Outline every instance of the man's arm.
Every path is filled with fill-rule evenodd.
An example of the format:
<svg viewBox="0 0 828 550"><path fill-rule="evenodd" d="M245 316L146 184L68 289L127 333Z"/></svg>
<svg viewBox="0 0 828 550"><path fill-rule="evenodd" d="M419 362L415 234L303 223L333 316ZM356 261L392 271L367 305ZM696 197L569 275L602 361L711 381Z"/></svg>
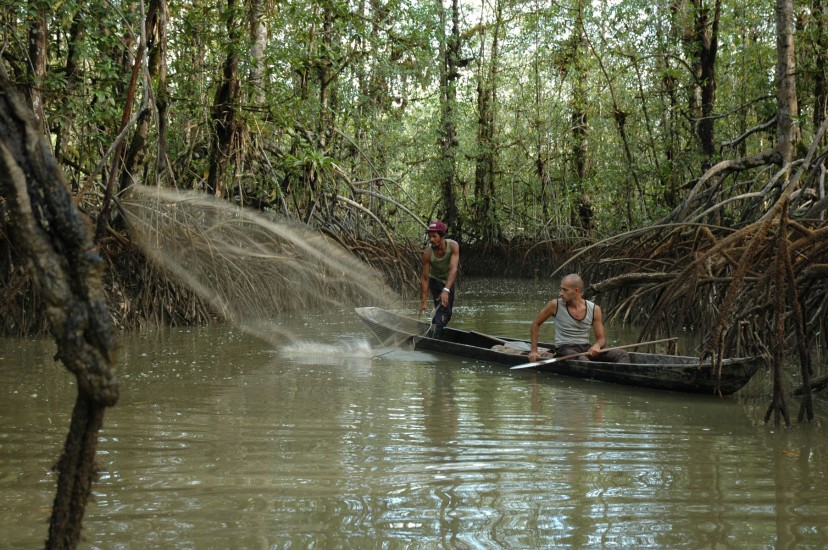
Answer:
<svg viewBox="0 0 828 550"><path fill-rule="evenodd" d="M529 361L533 362L537 360L538 354L537 350L540 326L550 317L556 314L557 310L557 299L553 299L538 313L531 326L530 335L531 342L530 343Z"/></svg>
<svg viewBox="0 0 828 550"><path fill-rule="evenodd" d="M459 244L455 241L451 241L450 245L451 247L451 253L449 267L449 272L447 277L446 286L451 289L455 283L459 266L459 259L460 255Z"/></svg>
<svg viewBox="0 0 828 550"><path fill-rule="evenodd" d="M604 347L606 343L601 308L597 304L594 306L593 321L593 329L596 342L590 347L589 354L590 357L594 357L598 355L599 351Z"/></svg>
<svg viewBox="0 0 828 550"><path fill-rule="evenodd" d="M428 290L428 282L430 270L430 251L427 246L422 255L422 259L423 267L421 279L421 303L419 313L421 315L426 311Z"/></svg>
<svg viewBox="0 0 828 550"><path fill-rule="evenodd" d="M449 261L449 271L445 287L446 288L452 289L456 280L459 263L459 244L454 241L452 241L447 245L451 247L451 255ZM449 301L449 292L442 292L440 297L442 306L444 307L448 307Z"/></svg>

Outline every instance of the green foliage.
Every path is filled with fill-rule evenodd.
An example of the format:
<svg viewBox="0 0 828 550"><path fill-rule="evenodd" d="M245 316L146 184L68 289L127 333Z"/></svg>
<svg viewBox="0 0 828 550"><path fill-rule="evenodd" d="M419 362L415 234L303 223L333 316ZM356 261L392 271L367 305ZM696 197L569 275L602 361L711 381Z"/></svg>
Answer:
<svg viewBox="0 0 828 550"><path fill-rule="evenodd" d="M494 187L490 199L504 236L525 235L536 238L574 234L570 224L585 196L593 206L595 237L655 221L679 201L682 190L699 175L700 163L692 104L695 83L690 70L693 43L682 39L693 29L694 13L690 4L671 12L674 3L642 1L549 3L537 1L500 0L489 4L462 4L460 58L454 126L456 130L455 193L462 218L473 219L475 164L481 151L478 141L478 86L482 81L492 88ZM349 195L348 181L402 203L421 219L430 219L443 209L439 179L447 167L439 149L442 119L438 84L443 70L440 42L450 35L451 18L440 28L440 3L409 0L358 2L343 0L261 3L266 35L261 58L251 56L250 2L234 2L238 27L229 32L225 25L227 1L169 0L165 60L168 101L166 140L169 174L152 174L155 142L149 145L144 181L190 188L202 187L210 154L211 112L225 57L237 54L243 91L237 118L242 128L226 190L270 201L287 193L314 197L321 189ZM74 189L92 174L120 131L126 90L143 23L135 3L116 1L105 5L72 0L51 4L9 0L0 19L6 66L22 87L26 87L27 31L38 6L47 10L49 32L47 79L41 84L50 132L62 139L61 162ZM775 49L773 5L751 1L723 6L716 68L715 139L722 143L769 119L775 112ZM818 50L814 15L802 15L798 64L806 69L800 96L802 135L811 135ZM420 234L418 223L385 201L365 203L381 219L405 233ZM722 149L716 158L759 152L774 139L772 132L758 132L739 145L740 151ZM152 104L158 80L141 79L132 112ZM494 9L502 10L497 59L492 57ZM573 109L586 115L585 135L573 134ZM73 47L79 59L77 76L66 74L67 55ZM287 200L303 220L313 202ZM575 176L577 162L583 162L587 173L580 182ZM575 33L577 9L582 15L583 34ZM247 77L255 68L263 79L254 83ZM84 32L75 38L71 31L78 20ZM103 185L102 174L95 174L95 185ZM583 139L583 159L575 145Z"/></svg>

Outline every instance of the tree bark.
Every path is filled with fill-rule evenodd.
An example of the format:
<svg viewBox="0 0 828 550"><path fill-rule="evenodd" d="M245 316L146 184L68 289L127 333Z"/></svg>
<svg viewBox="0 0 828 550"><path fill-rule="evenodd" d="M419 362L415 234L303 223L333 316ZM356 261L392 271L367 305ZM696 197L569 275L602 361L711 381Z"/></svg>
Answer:
<svg viewBox="0 0 828 550"><path fill-rule="evenodd" d="M124 139L119 139L113 153L112 164L107 181L97 223L95 235L95 243L101 243L109 225L112 199L116 179L123 166ZM145 48L145 44L142 39L138 46L136 55L133 64L129 84L125 92L123 113L118 131L123 131L127 126L131 118L137 85Z"/></svg>
<svg viewBox="0 0 828 550"><path fill-rule="evenodd" d="M159 147L155 173L156 177L161 174L165 165L165 142L166 124L161 122L166 119L166 73L165 69L166 29L166 0L152 0L148 8L145 25L145 38L147 42L147 54L150 85L155 89L145 90L145 106L149 105L154 97L159 127ZM120 177L119 188L121 192L137 182L137 176L144 164L151 121L154 117L151 109L146 108L141 111L131 143L126 155Z"/></svg>
<svg viewBox="0 0 828 550"><path fill-rule="evenodd" d="M82 61L80 57L80 47L85 37L85 18L81 9L75 13L70 29L64 75L65 80L64 99L62 110L64 114L60 119L55 130L56 134L55 147L55 156L58 161L62 161L64 143L73 126L73 118L67 114L71 112L71 102L80 81L80 68Z"/></svg>
<svg viewBox="0 0 828 550"><path fill-rule="evenodd" d="M705 5L705 0L695 0L696 12L696 34L698 50L699 80L701 106L701 116L697 126L697 132L704 156L703 169L709 167L711 160L715 153L714 114L715 110L716 92L715 66L718 44L718 36L721 6L721 0L715 0L711 23L710 18L710 8Z"/></svg>
<svg viewBox="0 0 828 550"><path fill-rule="evenodd" d="M35 115L35 119L41 133L45 133L46 125L43 98L43 86L45 81L47 56L47 7L42 0L32 0L31 5L33 16L30 22L28 37L28 86L27 93L30 106Z"/></svg>
<svg viewBox="0 0 828 550"><path fill-rule="evenodd" d="M451 35L445 36L446 21L442 0L437 0L441 17L440 64L440 98L441 118L439 136L440 159L438 169L441 192L441 212L437 213L452 227L454 235L462 235L462 221L459 215L455 195L457 142L456 125L457 81L459 77L459 63L461 39L459 29L459 9L458 0L452 0L451 9Z"/></svg>
<svg viewBox="0 0 828 550"><path fill-rule="evenodd" d="M169 19L169 12L167 0L153 0L153 5L157 4L154 23L150 27L154 32L150 43L149 66L157 66L154 78L154 94L158 117L156 165L156 177L160 177L161 173L168 172L169 165L167 149L168 141L168 109L170 97L167 79L167 26Z"/></svg>
<svg viewBox="0 0 828 550"><path fill-rule="evenodd" d="M0 187L10 215L12 235L28 265L31 276L42 297L50 327L57 344L56 356L77 379L78 393L65 446L57 464L58 484L50 521L47 548L75 548L79 543L83 518L95 473L95 455L99 430L102 424L105 408L116 404L120 393L114 371L116 342L101 280L105 265L93 243L90 228L73 205L62 174L51 152L32 111L15 89L0 64Z"/></svg>
<svg viewBox="0 0 828 550"><path fill-rule="evenodd" d="M828 62L826 58L828 54L828 24L826 10L822 0L813 0L811 12L814 20L815 50L813 75L814 81L814 105L813 124L816 129L828 115L828 82L826 82L826 71L828 71Z"/></svg>
<svg viewBox="0 0 828 550"><path fill-rule="evenodd" d="M484 242L492 242L500 239L495 206L496 143L495 145L497 81L499 58L498 39L502 21L503 1L497 0L495 8L495 21L492 27L492 50L487 71L485 67L485 37L481 32L477 89L478 123L477 131L478 150L475 168L475 182L474 193L476 206L474 215L476 228Z"/></svg>
<svg viewBox="0 0 828 550"><path fill-rule="evenodd" d="M586 88L587 77L581 56L585 55L585 43L582 11L579 7L572 39L572 51L571 56L574 67L574 78L572 98L572 154L574 165L574 180L577 187L576 210L572 212L572 225L579 228L587 235L591 234L593 213L591 203L584 187L589 165L589 132L587 108L588 100L588 94Z"/></svg>
<svg viewBox="0 0 828 550"><path fill-rule="evenodd" d="M316 63L317 75L317 80L319 88L319 104L317 136L319 149L325 151L333 134L333 116L331 104L331 81L333 77L333 66L334 62L332 57L334 16L331 6L326 4L323 9L321 41L322 40L320 51L318 52L319 58ZM307 174L309 180L315 180L317 174Z"/></svg>
<svg viewBox="0 0 828 550"><path fill-rule="evenodd" d="M686 27L682 33L682 38L686 54L690 60L690 72L693 79L689 99L689 110L694 122L694 127L702 157L701 167L703 171L710 167L715 150L714 120L712 116L715 108L715 64L718 42L718 33L720 13L720 0L715 0L711 13L710 0L692 0L693 24Z"/></svg>
<svg viewBox="0 0 828 550"><path fill-rule="evenodd" d="M798 113L795 73L796 69L793 27L793 0L776 0L777 48L777 107L778 111L777 120L777 149L781 156L783 164L789 163L793 159L794 145L799 141L800 131L794 119Z"/></svg>
<svg viewBox="0 0 828 550"><path fill-rule="evenodd" d="M240 125L236 118L241 89L238 74L238 29L236 0L227 0L226 25L228 33L228 51L223 66L222 76L217 87L212 110L212 130L210 146L209 168L206 186L207 193L220 197L224 194L225 172L235 149L235 142L239 137Z"/></svg>
<svg viewBox="0 0 828 550"><path fill-rule="evenodd" d="M250 4L249 16L251 41L250 58L251 63L250 76L251 101L255 105L264 105L266 96L265 91L264 70L264 51L267 44L267 28L265 21L267 15L262 0L249 0Z"/></svg>

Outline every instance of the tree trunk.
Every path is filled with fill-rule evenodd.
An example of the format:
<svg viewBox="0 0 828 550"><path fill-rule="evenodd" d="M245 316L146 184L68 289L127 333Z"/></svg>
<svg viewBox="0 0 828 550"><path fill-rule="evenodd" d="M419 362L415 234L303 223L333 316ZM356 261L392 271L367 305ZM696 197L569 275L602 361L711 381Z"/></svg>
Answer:
<svg viewBox="0 0 828 550"><path fill-rule="evenodd" d="M696 30L697 44L699 51L698 55L701 103L701 118L698 123L697 130L704 157L703 169L708 167L715 152L714 114L716 95L715 64L717 52L721 0L716 0L713 8L712 23L710 20L709 7L705 6L705 0L695 0L696 10Z"/></svg>
<svg viewBox="0 0 828 550"><path fill-rule="evenodd" d="M166 27L167 12L165 0L152 0L148 8L145 26L147 45L147 53L149 76L155 89L153 94L147 90L148 98L155 97L159 124L159 141L165 135L166 125L160 122L166 118L166 73L165 69ZM152 110L148 108L142 111L138 119L136 130L125 158L123 170L120 177L119 190L122 191L137 182L137 177L143 166L147 148L147 139L149 134L150 124L153 118ZM165 148L159 143L159 158L156 164L156 170L152 173L157 176L161 174L164 166Z"/></svg>
<svg viewBox="0 0 828 550"><path fill-rule="evenodd" d="M331 104L331 80L333 76L333 62L332 55L334 15L331 6L326 4L323 13L322 42L316 66L317 70L317 79L319 87L319 104L317 137L319 150L325 151L333 134L333 116Z"/></svg>
<svg viewBox="0 0 828 550"><path fill-rule="evenodd" d="M47 7L42 0L31 0L32 15L30 22L28 37L28 85L27 92L29 103L34 113L40 132L45 133L46 125L43 101L43 86L45 82L47 55Z"/></svg>
<svg viewBox="0 0 828 550"><path fill-rule="evenodd" d="M821 0L813 0L811 12L814 20L815 49L814 72L814 107L813 124L815 129L819 127L828 114L828 83L826 83L826 71L828 71L828 63L825 62L828 55L828 25L826 19L826 9Z"/></svg>
<svg viewBox="0 0 828 550"><path fill-rule="evenodd" d="M443 38L440 42L440 87L441 121L439 135L440 160L438 170L442 199L442 209L437 215L445 220L453 229L453 234L459 237L462 233L462 221L459 216L455 196L457 142L456 129L456 105L457 81L459 77L459 61L461 40L459 30L459 9L458 0L452 0L451 11L452 28L449 36L445 38L445 11L442 5L442 0L438 0L441 19L441 33Z"/></svg>
<svg viewBox="0 0 828 550"><path fill-rule="evenodd" d="M535 145L535 157L536 173L540 186L540 198L542 218L545 220L549 218L549 200L550 178L547 163L547 154L543 142L538 138Z"/></svg>
<svg viewBox="0 0 828 550"><path fill-rule="evenodd" d="M572 152L574 167L574 179L577 187L576 208L572 213L572 225L579 228L587 235L591 234L593 213L589 198L584 187L588 169L589 139L589 131L587 110L588 94L586 87L587 81L587 74L581 58L584 54L585 44L582 12L579 8L572 40L572 56L575 72L572 99Z"/></svg>
<svg viewBox="0 0 828 550"><path fill-rule="evenodd" d="M0 194L4 195L11 220L11 235L28 265L31 276L42 297L46 315L57 345L56 356L77 379L78 393L63 451L57 463L58 483L50 521L47 548L76 548L80 540L82 521L95 473L95 453L105 408L116 404L120 393L114 371L116 341L101 280L104 264L92 240L88 225L73 205L62 174L34 115L14 88L0 63Z"/></svg>
<svg viewBox="0 0 828 550"><path fill-rule="evenodd" d="M526 211L531 216L535 216L534 205L539 202L541 218L544 233L551 222L550 206L554 206L553 189L551 185L550 158L552 147L547 131L549 121L546 114L547 108L544 102L547 80L542 72L546 59L546 52L543 46L546 28L536 20L531 34L534 41L532 49L532 74L534 102L528 122L534 139L534 154L535 174L540 190L539 196L516 197L532 207ZM565 73L565 69L561 71L563 80ZM559 207L555 212L561 212Z"/></svg>
<svg viewBox="0 0 828 550"><path fill-rule="evenodd" d="M124 139L119 139L112 154L112 168L109 173L100 212L98 214L98 222L95 232L95 242L100 244L109 225L109 218L112 205L113 190L117 178L123 168L124 162ZM138 76L141 70L146 44L141 40L138 44L138 48L132 66L132 72L124 96L124 111L121 117L121 124L118 128L120 134L127 126L132 116L132 108L135 102L135 94L138 84Z"/></svg>
<svg viewBox="0 0 828 550"><path fill-rule="evenodd" d="M744 45L741 55L741 63L748 63L748 56L746 52L749 51L754 42L754 38L752 29L745 25L741 25L739 31L739 39ZM747 108L741 110L738 116L738 135L741 136L747 132L750 126L749 120L754 114L753 109ZM739 87L739 104L747 105L749 101L749 96L750 92L747 83L743 81ZM747 154L747 140L740 140L737 150L737 155L744 158ZM745 8L743 7L735 12L737 18L743 15Z"/></svg>
<svg viewBox="0 0 828 550"><path fill-rule="evenodd" d="M112 155L112 166L109 173L100 210L98 217L95 235L95 242L100 244L109 226L112 199L115 182L123 167L124 139L119 139ZM128 86L125 92L123 113L119 130L119 134L126 128L132 116L134 102L138 79L145 49L145 43L141 40L138 46L136 55L132 66L132 70Z"/></svg>
<svg viewBox="0 0 828 550"><path fill-rule="evenodd" d="M668 108L664 110L663 119L665 123L666 134L665 139L665 157L667 161L667 173L664 178L661 192L665 205L670 208L675 208L679 203L679 195L678 190L681 184L681 172L675 168L679 165L681 150L680 145L681 140L680 125L678 91L678 81L671 73L670 66L666 66L662 77L663 91Z"/></svg>
<svg viewBox="0 0 828 550"><path fill-rule="evenodd" d="M675 75L675 63L672 58L679 58L679 54L673 51L673 47L683 35L683 30L680 19L683 8L683 0L672 0L669 5L670 22L667 52L663 59L662 93L666 105L663 111L663 123L665 130L665 157L668 163L664 187L661 192L666 205L671 208L675 208L680 203L679 189L683 182L682 173L678 168L681 164L682 158L682 121L679 80Z"/></svg>
<svg viewBox="0 0 828 550"><path fill-rule="evenodd" d="M63 144L72 128L73 117L68 114L72 112L71 103L76 89L80 81L80 67L82 60L79 53L80 47L85 37L85 18L80 9L75 14L70 29L64 75L65 82L64 99L62 110L63 115L56 127L55 156L61 163L63 159Z"/></svg>
<svg viewBox="0 0 828 550"><path fill-rule="evenodd" d="M691 60L690 69L692 80L691 93L689 99L689 110L695 122L695 129L702 155L701 167L703 172L710 167L715 151L714 121L712 117L715 105L715 60L717 51L719 16L720 18L720 0L715 0L711 21L711 9L707 3L710 0L693 0L693 25L684 29L682 36L686 54Z"/></svg>
<svg viewBox="0 0 828 550"><path fill-rule="evenodd" d="M478 81L477 86L478 102L478 151L475 168L475 228L485 243L499 240L499 232L495 207L495 175L496 153L495 134L496 118L497 77L499 60L498 49L498 37L502 21L502 1L497 1L495 8L495 22L492 28L492 49L488 71L485 70L485 37L481 32L480 43L480 52L478 58Z"/></svg>
<svg viewBox="0 0 828 550"><path fill-rule="evenodd" d="M238 76L238 55L237 51L239 34L237 17L236 0L227 0L226 25L228 31L227 54L223 66L222 76L217 87L212 110L212 130L210 147L209 168L206 186L207 193L220 197L224 194L226 170L231 158L235 152L236 141L240 138L240 124L236 118L241 92L241 88Z"/></svg>
<svg viewBox="0 0 828 550"><path fill-rule="evenodd" d="M249 86L252 91L250 95L252 104L259 106L264 105L266 95L263 69L265 60L264 57L264 51L267 44L267 28L265 24L266 13L263 4L262 0L249 0L250 4L249 16L251 40L252 44L250 52L250 59L251 65L249 81Z"/></svg>
<svg viewBox="0 0 828 550"><path fill-rule="evenodd" d="M799 128L794 122L797 106L795 74L795 54L793 36L793 0L776 0L777 46L777 130L778 141L776 151L780 155L783 166L789 164L792 160L794 146L799 136ZM795 290L785 293L785 284L795 285L796 281L791 268L785 231L786 227L788 206L786 200L780 218L777 240L777 256L773 271L775 308L773 358L774 382L773 397L765 416L765 423L774 414L775 425L779 425L780 417L784 417L786 427L791 425L785 394L784 378L782 372L784 366L785 332L786 308L785 298L797 300L791 304L795 314L794 323L801 323L801 310ZM809 358L801 355L801 365L806 391L810 393L810 362ZM789 170L785 175L785 188L791 175ZM802 336L801 327L797 326L797 335ZM805 342L798 341L799 347L807 346ZM804 406L799 417L806 411ZM807 402L810 409L810 394ZM811 418L813 411L808 411Z"/></svg>
<svg viewBox="0 0 828 550"><path fill-rule="evenodd" d="M794 146L799 140L800 130L794 119L798 113L795 73L796 69L793 27L793 0L776 0L777 46L777 107L778 111L777 120L777 149L781 156L783 164L789 163L793 157Z"/></svg>
<svg viewBox="0 0 828 550"><path fill-rule="evenodd" d="M354 140L359 147L354 153L354 168L357 178L370 181L370 190L380 194L384 183L382 176L388 173L387 163L390 148L382 133L374 131L378 124L384 126L383 119L391 111L389 75L382 65L388 60L398 61L405 50L405 45L390 43L391 51L386 57L379 51L377 46L385 44L384 31L393 21L392 12L393 4L379 0L368 0L368 4L360 1L360 16L370 21L370 37L360 37L359 48L371 52L365 63L356 65L357 77L361 98L359 102L358 115L354 119ZM382 220L385 201L379 201L373 196L369 195L364 198L370 210L377 213ZM407 98L399 97L399 113L405 112Z"/></svg>
<svg viewBox="0 0 828 550"><path fill-rule="evenodd" d="M151 50L148 60L150 66L156 65L154 89L158 121L158 140L156 158L156 177L160 178L163 173L168 173L169 162L167 153L168 133L168 107L170 98L167 80L167 26L169 19L169 12L167 0L153 0L153 4L157 4L155 15L156 21L150 27L154 32L152 41L149 45Z"/></svg>

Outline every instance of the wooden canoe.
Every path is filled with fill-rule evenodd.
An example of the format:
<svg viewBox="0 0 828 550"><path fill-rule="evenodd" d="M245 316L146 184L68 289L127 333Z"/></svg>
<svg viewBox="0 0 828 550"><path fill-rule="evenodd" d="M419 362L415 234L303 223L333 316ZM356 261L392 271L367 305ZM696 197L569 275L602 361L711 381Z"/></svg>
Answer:
<svg viewBox="0 0 828 550"><path fill-rule="evenodd" d="M709 362L701 365L698 357L635 352L630 352L632 363L622 364L576 359L564 360L527 369L586 379L660 390L719 395L730 395L743 388L764 362L762 356L725 359L718 374ZM379 308L356 308L356 313L378 339L385 343L392 342L399 346L410 346L417 350L444 354L511 367L527 363L528 341L509 337L499 337L447 327L438 338L428 336L430 324ZM552 347L542 343L538 347Z"/></svg>

